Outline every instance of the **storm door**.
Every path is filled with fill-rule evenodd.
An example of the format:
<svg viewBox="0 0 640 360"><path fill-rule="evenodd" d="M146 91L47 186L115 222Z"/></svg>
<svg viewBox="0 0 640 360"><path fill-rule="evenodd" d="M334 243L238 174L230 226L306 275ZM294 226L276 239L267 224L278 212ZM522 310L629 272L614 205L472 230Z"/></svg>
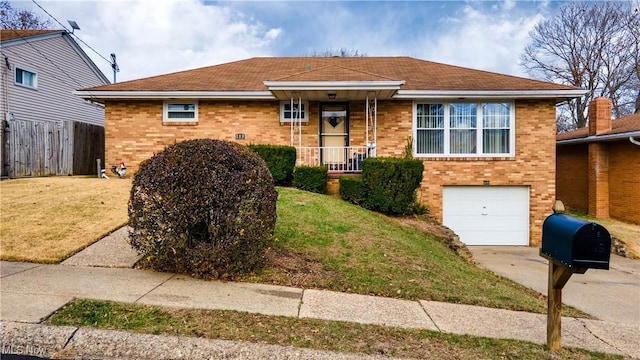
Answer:
<svg viewBox="0 0 640 360"><path fill-rule="evenodd" d="M320 106L320 131L321 163L327 165L330 171L345 171L348 158L349 125L348 108L348 103L322 103Z"/></svg>

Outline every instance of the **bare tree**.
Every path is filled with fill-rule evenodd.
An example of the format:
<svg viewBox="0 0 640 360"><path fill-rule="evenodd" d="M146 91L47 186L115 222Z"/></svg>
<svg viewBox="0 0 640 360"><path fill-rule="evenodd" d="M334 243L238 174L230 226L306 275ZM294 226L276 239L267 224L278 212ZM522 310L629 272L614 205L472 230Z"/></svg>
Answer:
<svg viewBox="0 0 640 360"><path fill-rule="evenodd" d="M566 112L559 119L559 129L568 127L560 122L569 120L572 129L587 126L587 105L594 97L605 96L611 98L615 118L634 112L637 100L640 95L638 67L638 10L632 8L631 2L567 2L560 7L557 15L536 25L530 34L531 40L521 56L521 62L531 76L575 86L588 90L587 94L566 104L570 108L569 117Z"/></svg>
<svg viewBox="0 0 640 360"><path fill-rule="evenodd" d="M635 55L633 64L632 64L634 75L630 88L632 92L635 91L635 100L634 113L640 113L640 8L636 8L634 11L635 15L629 23L629 30L632 38L633 46L631 50Z"/></svg>
<svg viewBox="0 0 640 360"><path fill-rule="evenodd" d="M358 51L357 49L349 50L345 48L339 49L328 49L322 52L318 52L314 50L307 54L306 57L366 57L366 54Z"/></svg>
<svg viewBox="0 0 640 360"><path fill-rule="evenodd" d="M14 9L8 1L0 1L0 27L3 29L26 30L33 30L48 29L52 27L52 23L48 20L44 20L29 10L24 10Z"/></svg>

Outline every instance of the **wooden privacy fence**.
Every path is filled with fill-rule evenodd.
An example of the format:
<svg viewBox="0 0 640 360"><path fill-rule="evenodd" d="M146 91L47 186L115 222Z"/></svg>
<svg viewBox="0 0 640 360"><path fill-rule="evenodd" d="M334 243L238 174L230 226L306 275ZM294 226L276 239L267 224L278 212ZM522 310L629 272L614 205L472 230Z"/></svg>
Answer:
<svg viewBox="0 0 640 360"><path fill-rule="evenodd" d="M54 175L70 175L95 174L95 159L104 157L104 128L99 126L71 121L56 122L50 121L11 120L3 122L2 157L2 176L15 177L30 177Z"/></svg>
<svg viewBox="0 0 640 360"><path fill-rule="evenodd" d="M73 131L73 175L95 175L97 170L96 167L96 159L101 159L104 163L105 155L105 134L104 127L80 122L74 122Z"/></svg>

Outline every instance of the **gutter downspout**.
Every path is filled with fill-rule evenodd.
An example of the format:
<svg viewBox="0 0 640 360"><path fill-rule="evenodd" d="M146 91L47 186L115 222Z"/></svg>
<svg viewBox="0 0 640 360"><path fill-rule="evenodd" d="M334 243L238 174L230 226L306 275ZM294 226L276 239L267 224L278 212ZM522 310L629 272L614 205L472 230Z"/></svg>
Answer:
<svg viewBox="0 0 640 360"><path fill-rule="evenodd" d="M635 140L633 136L631 136L630 135L629 140L632 144L640 146L640 141Z"/></svg>

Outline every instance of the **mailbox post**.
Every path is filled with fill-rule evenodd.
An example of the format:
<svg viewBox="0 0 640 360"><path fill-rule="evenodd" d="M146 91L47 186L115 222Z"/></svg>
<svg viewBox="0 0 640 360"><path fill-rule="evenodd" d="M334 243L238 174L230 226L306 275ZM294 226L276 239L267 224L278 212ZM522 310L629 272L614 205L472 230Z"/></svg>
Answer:
<svg viewBox="0 0 640 360"><path fill-rule="evenodd" d="M611 239L609 232L600 225L572 217L558 212L547 217L543 224L541 256L549 260L548 287L547 346L552 351L560 350L561 344L561 321L562 289L573 274L583 274L590 268L609 270Z"/></svg>

